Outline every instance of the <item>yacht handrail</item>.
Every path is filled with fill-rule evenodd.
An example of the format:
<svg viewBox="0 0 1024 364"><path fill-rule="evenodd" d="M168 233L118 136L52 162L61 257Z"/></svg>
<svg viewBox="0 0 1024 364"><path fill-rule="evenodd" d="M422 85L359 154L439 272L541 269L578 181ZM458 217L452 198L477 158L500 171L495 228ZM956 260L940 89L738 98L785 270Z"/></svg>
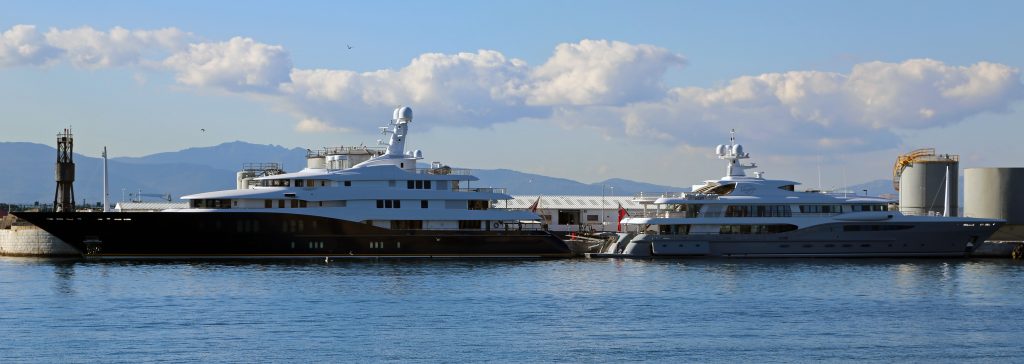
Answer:
<svg viewBox="0 0 1024 364"><path fill-rule="evenodd" d="M471 175L471 170L462 168L452 168L445 166L444 167L434 168L416 168L413 173L420 174L445 175Z"/></svg>
<svg viewBox="0 0 1024 364"><path fill-rule="evenodd" d="M507 188L498 188L487 187L483 188L455 188L451 191L458 192L477 192L488 193L507 194Z"/></svg>
<svg viewBox="0 0 1024 364"><path fill-rule="evenodd" d="M633 201L653 201L662 198L676 198L690 200L719 200L719 195L717 194L686 192L641 192L634 194Z"/></svg>

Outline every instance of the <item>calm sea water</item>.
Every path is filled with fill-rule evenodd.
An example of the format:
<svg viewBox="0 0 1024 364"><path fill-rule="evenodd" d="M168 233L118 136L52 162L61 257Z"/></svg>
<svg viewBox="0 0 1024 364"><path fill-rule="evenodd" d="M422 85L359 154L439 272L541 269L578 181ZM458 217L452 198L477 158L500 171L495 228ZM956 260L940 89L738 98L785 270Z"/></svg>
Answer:
<svg viewBox="0 0 1024 364"><path fill-rule="evenodd" d="M139 362L143 361L264 362L416 361L429 362L612 362L635 361L694 362L894 361L929 362L1024 362L1024 264L1008 260L563 260L546 261L456 260L254 261L231 262L91 261L0 258L0 362Z"/></svg>

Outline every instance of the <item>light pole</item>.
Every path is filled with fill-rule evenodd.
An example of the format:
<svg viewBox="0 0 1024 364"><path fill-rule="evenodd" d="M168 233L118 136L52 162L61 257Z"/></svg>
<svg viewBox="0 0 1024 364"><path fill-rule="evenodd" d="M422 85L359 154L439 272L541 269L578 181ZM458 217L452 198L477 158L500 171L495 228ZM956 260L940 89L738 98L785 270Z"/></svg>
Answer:
<svg viewBox="0 0 1024 364"><path fill-rule="evenodd" d="M606 215L605 206L605 189L606 185L602 184L602 195L600 211L601 211L601 221L602 229L604 229L605 223L605 213Z"/></svg>

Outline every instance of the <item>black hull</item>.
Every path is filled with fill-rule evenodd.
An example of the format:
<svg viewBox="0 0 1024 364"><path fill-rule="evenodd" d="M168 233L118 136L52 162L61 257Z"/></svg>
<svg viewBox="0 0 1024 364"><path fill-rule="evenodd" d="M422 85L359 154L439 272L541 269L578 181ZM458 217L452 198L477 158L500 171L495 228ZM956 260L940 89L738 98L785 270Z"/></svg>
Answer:
<svg viewBox="0 0 1024 364"><path fill-rule="evenodd" d="M509 230L475 231L453 230L390 230L356 222L320 217L280 213L241 213L227 212L207 213L185 212L87 213L14 213L19 217L54 235L89 257L390 257L569 257L572 253L564 242L547 232Z"/></svg>

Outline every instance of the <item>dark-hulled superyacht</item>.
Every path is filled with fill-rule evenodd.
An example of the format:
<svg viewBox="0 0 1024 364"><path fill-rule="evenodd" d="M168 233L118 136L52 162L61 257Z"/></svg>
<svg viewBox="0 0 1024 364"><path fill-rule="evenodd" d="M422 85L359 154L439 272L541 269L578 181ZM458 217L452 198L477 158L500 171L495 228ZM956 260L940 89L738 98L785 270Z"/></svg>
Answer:
<svg viewBox="0 0 1024 364"><path fill-rule="evenodd" d="M493 202L512 198L499 188L468 188L469 182L477 180L468 170L454 169L434 162L430 168L417 168L423 154L419 150L406 152L404 147L413 112L408 106L395 109L390 125L381 130L390 136L384 151L361 150L362 161L351 163L358 152L350 148L309 155L307 168L295 173L285 173L277 168L256 168L257 173L239 173L237 189L195 194L181 197L189 203L188 208L158 212L92 212L14 213L58 237L90 257L513 257L565 257L571 255L569 247L560 239L547 232L522 227L540 219L535 213L492 208Z"/></svg>

